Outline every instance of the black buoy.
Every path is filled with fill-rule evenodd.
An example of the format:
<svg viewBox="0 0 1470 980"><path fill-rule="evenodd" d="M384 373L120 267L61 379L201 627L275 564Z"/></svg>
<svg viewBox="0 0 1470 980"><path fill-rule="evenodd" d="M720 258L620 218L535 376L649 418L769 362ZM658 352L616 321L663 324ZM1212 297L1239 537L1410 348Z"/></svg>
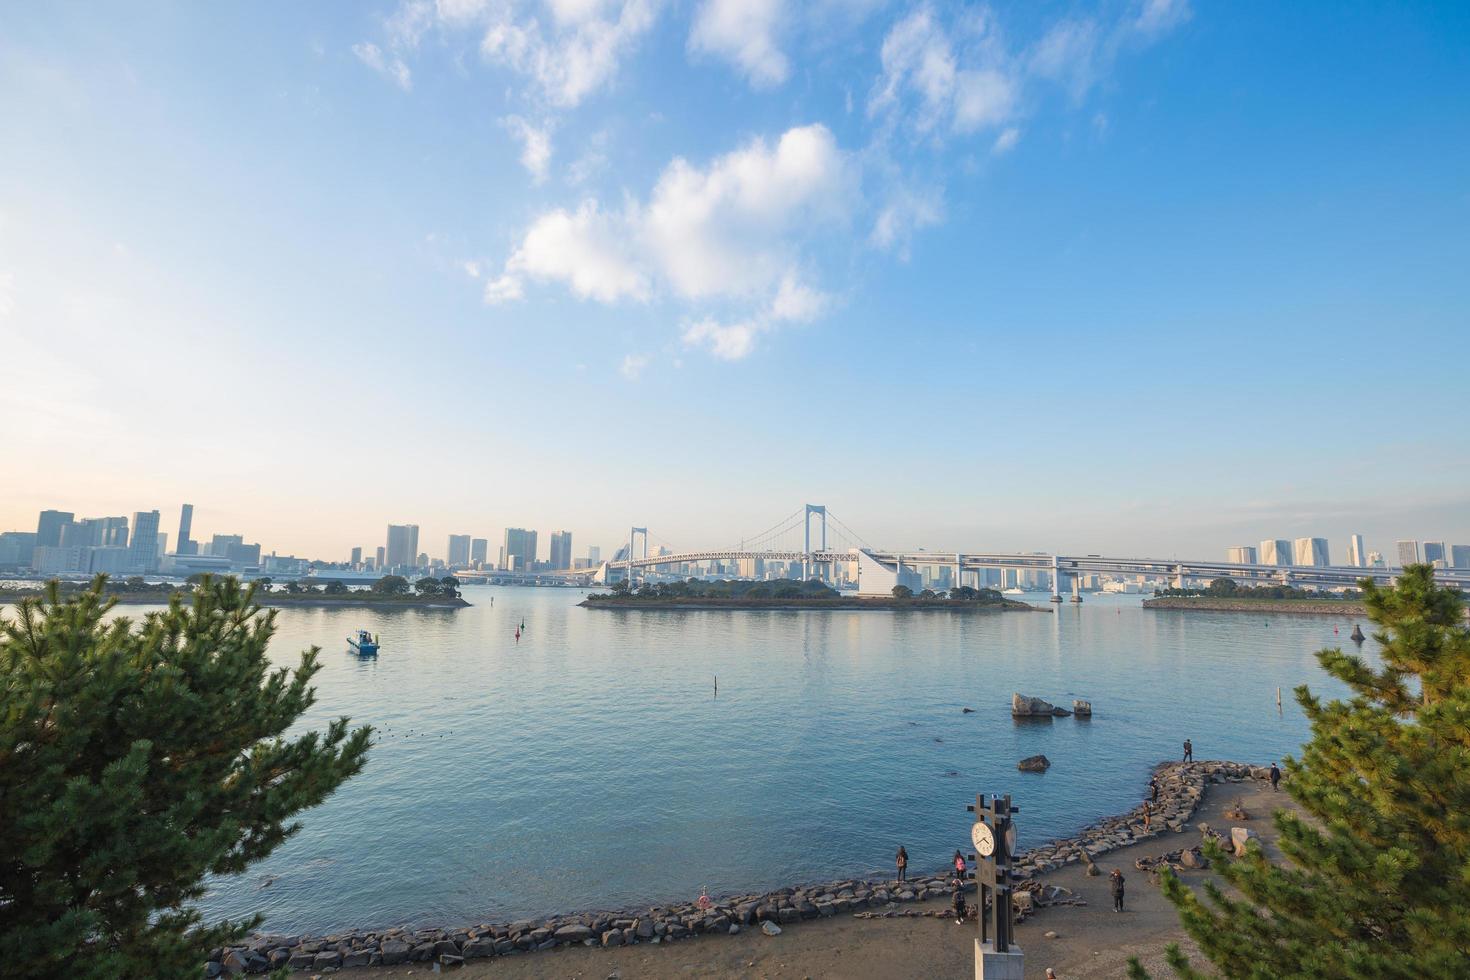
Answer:
<svg viewBox="0 0 1470 980"><path fill-rule="evenodd" d="M1365 637L1359 625L1355 624L1349 638L1359 644L1364 643Z"/></svg>

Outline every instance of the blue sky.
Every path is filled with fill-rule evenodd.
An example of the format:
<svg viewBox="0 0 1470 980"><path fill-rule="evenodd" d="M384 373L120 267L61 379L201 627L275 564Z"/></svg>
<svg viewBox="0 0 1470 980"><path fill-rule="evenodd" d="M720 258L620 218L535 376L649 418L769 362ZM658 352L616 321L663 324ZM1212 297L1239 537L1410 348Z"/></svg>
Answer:
<svg viewBox="0 0 1470 980"><path fill-rule="evenodd" d="M1464 373L1470 346L1470 9L1462 4L940 3L603 0L21 6L0 13L0 301L2 526L27 528L42 505L101 515L194 501L199 531L243 532L272 549L330 557L380 542L386 521L417 521L432 554L450 531L497 536L504 525L573 529L579 553L645 523L675 546L727 545L808 501L822 502L876 545L1209 555L1266 537L1362 532L1385 553L1396 536L1470 541L1470 403Z"/></svg>

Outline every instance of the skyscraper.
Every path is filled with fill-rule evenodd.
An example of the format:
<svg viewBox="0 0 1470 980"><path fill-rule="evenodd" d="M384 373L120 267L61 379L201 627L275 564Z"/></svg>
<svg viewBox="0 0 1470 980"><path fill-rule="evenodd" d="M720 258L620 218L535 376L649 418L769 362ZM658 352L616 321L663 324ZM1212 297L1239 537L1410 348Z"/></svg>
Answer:
<svg viewBox="0 0 1470 980"><path fill-rule="evenodd" d="M1363 540L1363 536L1359 534L1352 534L1349 539L1347 565L1354 567L1366 567L1367 563Z"/></svg>
<svg viewBox="0 0 1470 980"><path fill-rule="evenodd" d="M1292 542L1286 539L1268 539L1260 542L1259 549L1259 563L1268 565L1281 566L1289 566L1293 564Z"/></svg>
<svg viewBox="0 0 1470 980"><path fill-rule="evenodd" d="M589 564L595 566L600 564L600 546L590 546L588 550L588 560Z"/></svg>
<svg viewBox="0 0 1470 980"><path fill-rule="evenodd" d="M1470 569L1470 545L1460 545L1459 544L1451 546L1451 566L1457 569Z"/></svg>
<svg viewBox="0 0 1470 980"><path fill-rule="evenodd" d="M1437 542L1425 541L1423 545L1423 562L1430 564L1437 564L1437 567L1446 567L1448 563L1448 549L1443 541Z"/></svg>
<svg viewBox="0 0 1470 980"><path fill-rule="evenodd" d="M474 538L471 542L470 560L472 564L483 566L488 559L488 540L484 538Z"/></svg>
<svg viewBox="0 0 1470 980"><path fill-rule="evenodd" d="M1412 564L1420 563L1420 550L1418 540L1401 540L1396 542L1399 568Z"/></svg>
<svg viewBox="0 0 1470 980"><path fill-rule="evenodd" d="M451 534L448 539L447 564L454 568L462 568L468 566L470 562L470 555L471 539L470 535Z"/></svg>
<svg viewBox="0 0 1470 980"><path fill-rule="evenodd" d="M1295 565L1304 566L1324 566L1330 564L1327 539L1317 537L1303 537L1295 540L1293 550L1293 560Z"/></svg>
<svg viewBox="0 0 1470 980"><path fill-rule="evenodd" d="M73 523L75 513L53 510L46 510L41 512L38 521L36 547L60 547L62 528L66 525Z"/></svg>
<svg viewBox="0 0 1470 980"><path fill-rule="evenodd" d="M160 514L156 509L148 512L135 512L132 519L132 530L128 563L129 569L136 573L147 573L155 570L158 562L158 541Z"/></svg>
<svg viewBox="0 0 1470 980"><path fill-rule="evenodd" d="M523 571L531 569L536 561L537 547L537 531L519 528L506 528L502 564L505 570Z"/></svg>
<svg viewBox="0 0 1470 980"><path fill-rule="evenodd" d="M362 563L362 548L360 546L351 548L350 559L350 565L357 569Z"/></svg>
<svg viewBox="0 0 1470 980"><path fill-rule="evenodd" d="M386 562L386 551L385 547L380 546L376 548L374 570L382 570Z"/></svg>
<svg viewBox="0 0 1470 980"><path fill-rule="evenodd" d="M387 530L386 553L387 566L411 566L415 564L418 553L418 535L419 529L417 525L390 525Z"/></svg>
<svg viewBox="0 0 1470 980"><path fill-rule="evenodd" d="M176 539L175 554L182 556L193 555L197 553L197 545L192 539L191 535L192 527L193 505L185 502L181 507L178 535Z"/></svg>
<svg viewBox="0 0 1470 980"><path fill-rule="evenodd" d="M1257 563L1257 548L1250 546L1235 546L1227 549L1227 563L1252 564Z"/></svg>
<svg viewBox="0 0 1470 980"><path fill-rule="evenodd" d="M550 538L549 552L549 562L553 569L567 569L572 567L572 533L566 530L559 532L553 532Z"/></svg>

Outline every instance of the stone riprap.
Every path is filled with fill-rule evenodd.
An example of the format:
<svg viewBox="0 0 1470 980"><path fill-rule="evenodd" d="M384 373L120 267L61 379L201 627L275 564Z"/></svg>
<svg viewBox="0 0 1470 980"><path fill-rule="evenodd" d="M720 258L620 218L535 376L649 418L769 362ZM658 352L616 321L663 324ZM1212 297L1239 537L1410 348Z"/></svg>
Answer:
<svg viewBox="0 0 1470 980"><path fill-rule="evenodd" d="M782 926L849 913L866 918L931 914L910 907L930 899L951 900L948 875L916 876L905 882L856 878L828 883L713 899L706 909L693 902L629 911L593 912L456 928L392 929L341 932L323 936L258 934L241 945L211 951L204 968L206 977L263 973L281 966L321 973L347 967L427 962L454 964L462 960L519 954L572 945L611 947L641 943L658 944L709 935L729 935L770 923ZM1182 831L1203 797L1207 784L1267 778L1268 769L1230 762L1170 763L1153 770L1160 789L1151 828L1143 828L1142 805L1126 814L1097 821L1072 838L1050 842L1019 856L1013 864L1018 877L1018 918L1045 905L1078 903L1072 893L1037 881L1036 877L1063 865L1092 858L1167 831Z"/></svg>

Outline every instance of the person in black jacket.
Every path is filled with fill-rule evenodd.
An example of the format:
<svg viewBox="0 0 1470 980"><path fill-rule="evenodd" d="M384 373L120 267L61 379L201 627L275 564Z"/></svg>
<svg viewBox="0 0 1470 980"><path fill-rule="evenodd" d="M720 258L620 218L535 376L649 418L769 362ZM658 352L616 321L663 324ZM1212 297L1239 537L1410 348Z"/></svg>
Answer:
<svg viewBox="0 0 1470 980"><path fill-rule="evenodd" d="M963 924L966 915L965 880L957 876L952 881L952 903L956 924Z"/></svg>
<svg viewBox="0 0 1470 980"><path fill-rule="evenodd" d="M1124 912L1125 880L1119 869L1115 868L1111 873L1110 877L1111 891L1113 899L1115 912Z"/></svg>

